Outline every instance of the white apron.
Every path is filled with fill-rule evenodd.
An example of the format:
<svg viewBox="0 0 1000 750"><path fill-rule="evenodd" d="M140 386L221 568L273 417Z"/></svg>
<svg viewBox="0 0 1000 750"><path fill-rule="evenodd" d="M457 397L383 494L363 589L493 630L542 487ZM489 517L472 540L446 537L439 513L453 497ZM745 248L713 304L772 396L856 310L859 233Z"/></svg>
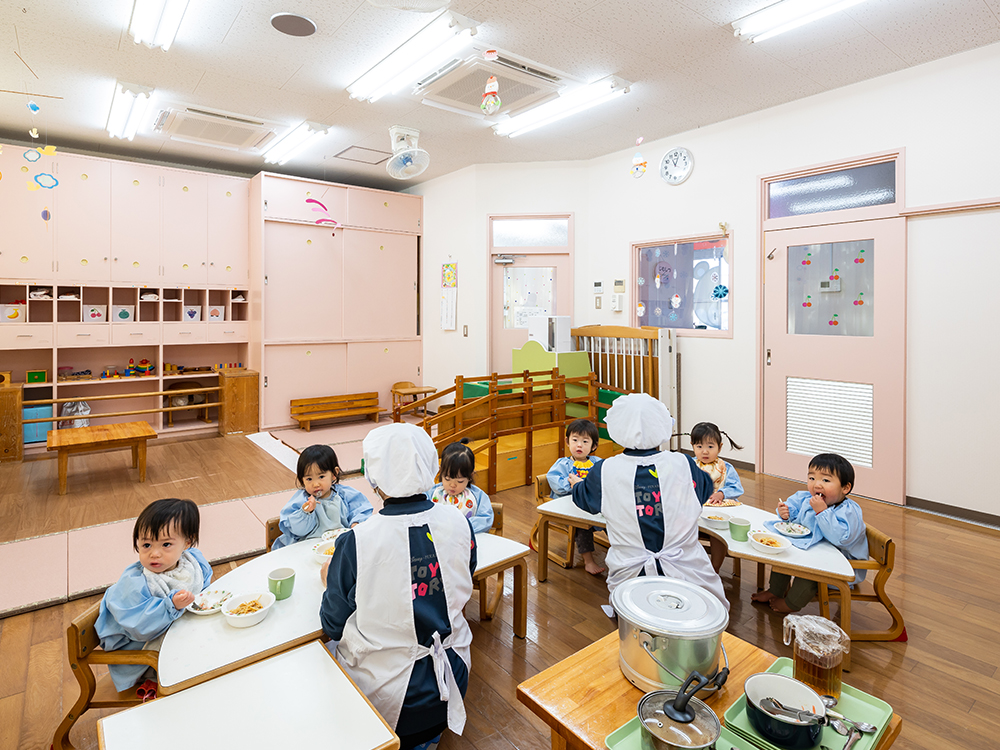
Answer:
<svg viewBox="0 0 1000 750"><path fill-rule="evenodd" d="M647 576L658 575L656 564L657 560L665 576L686 581L706 589L719 598L728 611L729 607L719 575L713 570L708 556L698 539L698 519L702 510L694 491L689 462L683 454L661 452L650 456L617 455L602 462L602 513L607 521L607 532L611 545L605 560L609 567L608 586L611 592L620 584L637 576L642 569ZM664 532L663 544L659 552L650 552L644 546L637 514L637 504L635 500L635 476L640 465L653 465L659 481Z"/></svg>
<svg viewBox="0 0 1000 750"><path fill-rule="evenodd" d="M450 507L435 505L431 509L415 514L392 516L377 514L353 529L356 536L358 569L356 592L356 610L348 619L336 653L338 661L391 727L396 728L414 663L428 655L432 657L440 696L448 705L448 728L462 735L466 718L463 699L444 649L452 648L471 671L471 632L462 611L471 597L473 585L470 569L471 530L465 517ZM440 565L438 573L443 584L452 634L443 640L435 633L433 646L429 648L418 644L413 623L413 598L416 593L412 587L408 528L425 524L429 526Z"/></svg>

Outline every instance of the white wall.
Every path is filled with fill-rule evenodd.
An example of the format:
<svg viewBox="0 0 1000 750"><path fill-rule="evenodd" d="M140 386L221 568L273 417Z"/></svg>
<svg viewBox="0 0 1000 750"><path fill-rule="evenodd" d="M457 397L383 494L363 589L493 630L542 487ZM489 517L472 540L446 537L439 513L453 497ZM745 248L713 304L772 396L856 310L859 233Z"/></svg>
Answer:
<svg viewBox="0 0 1000 750"><path fill-rule="evenodd" d="M638 147L651 167L638 181L628 174L635 146L588 162L481 165L414 187L426 200L424 317L426 381L443 388L459 373L483 372L486 365L487 216L492 213L571 211L576 215L576 297L574 325L597 323L629 324L628 315L593 309L592 281L626 277L631 288L629 249L633 242L713 232L726 221L733 232L733 339L682 339L682 422L685 428L700 420L715 421L747 448L730 456L752 462L756 441L756 378L758 229L757 186L760 175L905 147L905 196L908 207L1000 196L1000 140L995 136L1000 103L986 91L1000 76L1000 45L994 45ZM979 444L968 457L987 461L992 427L1000 421L1000 401L992 387L1000 360L992 323L998 308L991 288L997 276L999 211L910 220L909 235L907 495L999 515L998 504L967 490L972 483L958 480L940 457L948 442L966 435ZM437 273L446 255L459 262L459 332L439 331ZM656 164L668 147L681 144L692 150L697 166L684 185L670 188L657 177ZM470 326L470 338L460 340L463 324Z"/></svg>

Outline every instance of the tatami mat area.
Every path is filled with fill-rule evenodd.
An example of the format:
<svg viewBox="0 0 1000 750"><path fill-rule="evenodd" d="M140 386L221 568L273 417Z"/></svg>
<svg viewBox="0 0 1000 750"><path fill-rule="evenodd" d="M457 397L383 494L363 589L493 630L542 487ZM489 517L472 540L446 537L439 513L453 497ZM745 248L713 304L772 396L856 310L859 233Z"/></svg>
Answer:
<svg viewBox="0 0 1000 750"><path fill-rule="evenodd" d="M100 592L116 581L124 569L138 558L132 548L134 518L0 545L0 570L5 571L4 584L0 589L0 617ZM293 493L294 477L290 477L289 490L201 506L200 550L212 564L260 553L264 547L264 527L268 519L276 517ZM361 440L377 424L369 422L363 431L358 423L330 428L312 431L310 441L296 440L303 447L320 442L319 437L335 439L334 449L345 472L359 471L361 462ZM286 439L292 431L277 433L258 433L247 437L293 473L298 454ZM364 477L356 474L344 478L344 484L363 493L377 511L383 505Z"/></svg>

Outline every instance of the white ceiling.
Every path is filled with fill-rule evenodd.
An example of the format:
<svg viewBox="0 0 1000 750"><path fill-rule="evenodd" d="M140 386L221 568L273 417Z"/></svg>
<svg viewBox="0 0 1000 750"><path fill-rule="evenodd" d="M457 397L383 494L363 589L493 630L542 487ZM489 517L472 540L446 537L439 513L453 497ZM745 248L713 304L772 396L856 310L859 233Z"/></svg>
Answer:
<svg viewBox="0 0 1000 750"><path fill-rule="evenodd" d="M587 159L631 147L639 135L650 141L988 44L1000 41L1000 0L872 0L756 46L734 39L730 23L773 0L455 0L450 8L480 22L477 40L586 82L614 74L633 82L630 93L586 113L512 140L496 136L485 123L397 96L369 104L350 100L345 87L427 23L433 16L374 8L363 0L192 0L175 43L167 53L134 44L127 32L133 0L0 0L0 88L64 98L33 97L42 110L32 116L24 94L0 94L0 140L28 142L28 129L38 127L40 144L250 174L265 168L261 156L168 141L145 129L131 143L110 139L104 129L115 79L155 87L154 104L164 102L216 109L293 126L306 119L331 125L330 135L306 154L274 171L396 190L476 163ZM396 124L421 129L420 146L431 152L431 168L408 184L390 179L383 168L333 158L350 145L389 151L388 126ZM273 30L268 20L275 12L299 12L315 21L318 32L309 38L291 38Z"/></svg>

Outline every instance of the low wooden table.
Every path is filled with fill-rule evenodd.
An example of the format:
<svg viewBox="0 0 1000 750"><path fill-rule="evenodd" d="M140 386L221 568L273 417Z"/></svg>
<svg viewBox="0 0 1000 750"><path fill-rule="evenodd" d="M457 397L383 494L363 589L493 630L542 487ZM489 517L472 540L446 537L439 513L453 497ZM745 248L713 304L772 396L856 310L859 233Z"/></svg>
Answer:
<svg viewBox="0 0 1000 750"><path fill-rule="evenodd" d="M59 495L66 494L67 484L68 458L70 454L131 448L132 452L132 466L139 469L140 477L139 481L144 483L146 475L147 440L158 437L156 433L147 421L132 422L54 430L48 431L47 442L47 451L58 451Z"/></svg>
<svg viewBox="0 0 1000 750"><path fill-rule="evenodd" d="M606 736L636 716L636 706L644 693L624 678L619 666L619 635L614 632L520 684L517 689L517 698L551 727L552 750L604 750ZM775 656L728 633L723 633L723 640L729 659L731 671L725 686L704 700L721 719L726 710L742 697L744 681L754 673L764 671L776 660ZM901 731L901 718L895 713L875 750L885 750L891 746Z"/></svg>
<svg viewBox="0 0 1000 750"><path fill-rule="evenodd" d="M421 395L432 394L436 392L436 388L428 386L413 386L411 387L404 387L391 389L394 407L398 405L404 405L406 397L413 396L418 399ZM425 416L427 411L425 406L424 410Z"/></svg>

